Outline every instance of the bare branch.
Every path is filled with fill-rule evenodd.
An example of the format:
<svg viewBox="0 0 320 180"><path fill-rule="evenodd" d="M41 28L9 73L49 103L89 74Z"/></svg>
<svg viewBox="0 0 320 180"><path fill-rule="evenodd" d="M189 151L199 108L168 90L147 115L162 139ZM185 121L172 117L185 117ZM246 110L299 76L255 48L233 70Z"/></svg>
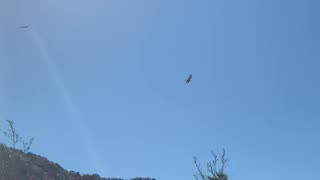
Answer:
<svg viewBox="0 0 320 180"><path fill-rule="evenodd" d="M8 132L4 131L6 132L3 132L5 136L6 136L10 139L12 143L12 147L15 148L17 143L22 142L22 137L20 137L20 136L16 131L14 124L15 123L11 120L7 120L8 123L10 128L9 128Z"/></svg>
<svg viewBox="0 0 320 180"><path fill-rule="evenodd" d="M23 152L27 152L30 148L34 140L34 138L32 138L27 142L24 141L22 137L18 134L15 128L14 122L11 120L6 120L9 126L9 129L7 131L3 131L3 134L9 138L12 144L12 147L15 148L18 143L20 143L22 144Z"/></svg>
<svg viewBox="0 0 320 180"><path fill-rule="evenodd" d="M217 155L212 151L211 152L211 153L213 157L212 161L207 163L207 169L209 173L210 173L212 177L215 177L217 173L216 171L218 159Z"/></svg>
<svg viewBox="0 0 320 180"><path fill-rule="evenodd" d="M30 142L26 142L22 141L23 147L23 152L25 152L26 154L27 150L28 152L34 140L34 138L32 138L28 141Z"/></svg>
<svg viewBox="0 0 320 180"><path fill-rule="evenodd" d="M202 180L206 180L206 177L203 173L201 169L200 163L198 163L198 158L196 157L194 157L194 162L198 172L197 175L194 175L198 177L196 178L197 180L199 175L200 176Z"/></svg>
<svg viewBox="0 0 320 180"><path fill-rule="evenodd" d="M201 180L228 180L228 175L225 173L224 172L225 167L228 161L228 160L225 156L225 150L223 149L221 156L218 156L222 159L218 158L218 157L216 153L212 151L211 153L212 155L212 160L207 163L207 170L209 174L210 175L206 175L202 172L201 167L199 162L198 164L198 158L196 157L194 157L194 162L196 166L198 172L194 175L195 179L198 180L201 178ZM221 160L221 167L218 171L218 163Z"/></svg>
<svg viewBox="0 0 320 180"><path fill-rule="evenodd" d="M226 165L228 161L228 160L225 156L225 149L222 150L221 163L222 164L221 167L220 172L223 173Z"/></svg>

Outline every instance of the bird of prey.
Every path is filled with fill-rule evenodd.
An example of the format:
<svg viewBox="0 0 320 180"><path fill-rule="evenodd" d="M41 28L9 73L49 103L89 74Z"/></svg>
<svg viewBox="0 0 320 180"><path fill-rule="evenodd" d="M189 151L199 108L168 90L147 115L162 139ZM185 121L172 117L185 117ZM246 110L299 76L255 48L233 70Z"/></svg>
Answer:
<svg viewBox="0 0 320 180"><path fill-rule="evenodd" d="M186 84L190 83L190 82L192 78L192 74L190 74L188 78L184 81L186 81Z"/></svg>
<svg viewBox="0 0 320 180"><path fill-rule="evenodd" d="M24 29L29 27L30 26L32 25L30 24L28 25L21 26L19 27Z"/></svg>

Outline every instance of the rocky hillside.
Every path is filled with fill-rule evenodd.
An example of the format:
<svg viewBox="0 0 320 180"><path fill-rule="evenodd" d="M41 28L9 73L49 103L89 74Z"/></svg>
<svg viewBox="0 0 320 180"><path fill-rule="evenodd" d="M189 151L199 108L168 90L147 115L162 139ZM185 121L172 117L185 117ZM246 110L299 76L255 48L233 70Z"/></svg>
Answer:
<svg viewBox="0 0 320 180"><path fill-rule="evenodd" d="M68 171L64 169L58 164L54 163L43 157L36 155L32 153L23 153L22 151L11 148L9 148L4 145L0 144L0 180L123 180L118 178L103 178L96 174L92 175L81 175L80 173L72 171ZM154 180L156 179L144 178L134 178L133 180Z"/></svg>

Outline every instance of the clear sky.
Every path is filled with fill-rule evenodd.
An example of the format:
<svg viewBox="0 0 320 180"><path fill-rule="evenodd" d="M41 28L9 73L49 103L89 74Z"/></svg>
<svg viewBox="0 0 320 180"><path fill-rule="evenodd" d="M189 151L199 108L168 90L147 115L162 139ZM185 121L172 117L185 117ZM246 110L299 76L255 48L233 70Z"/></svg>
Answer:
<svg viewBox="0 0 320 180"><path fill-rule="evenodd" d="M156 178L160 180L191 180L195 171L192 157L196 155L203 164L210 159L210 150L220 151L224 147L230 160L227 171L233 180L285 180L317 179L320 166L320 118L320 42L320 2L316 0L129 0L79 0L75 1L57 0L0 0L0 122L3 127L6 119L14 120L22 136L36 138L31 151L58 163L67 169L88 173L96 173L106 177L132 178L139 176ZM194 74L192 82L187 86L184 81L190 73ZM33 24L27 29L17 28L27 24Z"/></svg>

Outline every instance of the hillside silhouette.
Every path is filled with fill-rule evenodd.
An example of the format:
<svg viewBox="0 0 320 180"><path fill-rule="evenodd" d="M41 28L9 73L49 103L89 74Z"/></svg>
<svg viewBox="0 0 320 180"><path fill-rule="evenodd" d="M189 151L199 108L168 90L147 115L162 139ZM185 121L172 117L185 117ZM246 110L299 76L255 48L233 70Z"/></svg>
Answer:
<svg viewBox="0 0 320 180"><path fill-rule="evenodd" d="M90 175L87 174L83 175L78 172L72 171L68 171L63 168L58 164L50 161L46 158L29 152L25 154L23 151L8 147L4 144L0 144L0 179L3 180L125 180L118 178L103 178L96 174ZM138 177L130 180L156 180L149 178L143 178Z"/></svg>

